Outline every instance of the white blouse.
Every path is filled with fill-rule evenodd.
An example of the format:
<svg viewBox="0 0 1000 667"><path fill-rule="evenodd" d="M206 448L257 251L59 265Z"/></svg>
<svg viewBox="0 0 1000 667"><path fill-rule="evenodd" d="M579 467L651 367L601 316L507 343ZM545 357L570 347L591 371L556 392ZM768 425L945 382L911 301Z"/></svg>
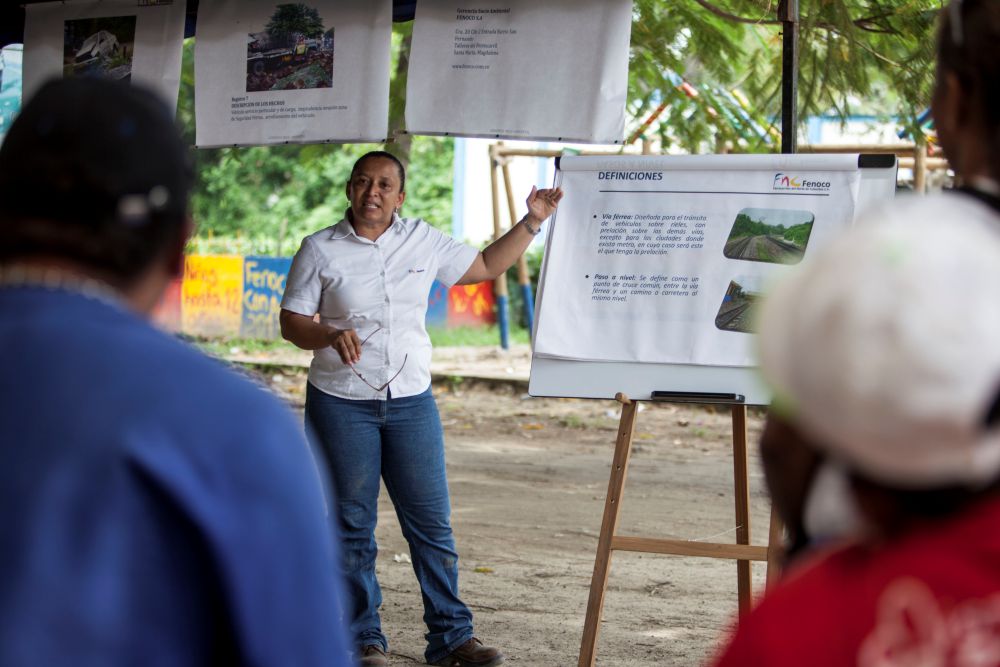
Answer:
<svg viewBox="0 0 1000 667"><path fill-rule="evenodd" d="M422 220L396 217L387 230L374 242L357 235L348 219L305 237L292 262L281 305L283 309L310 317L318 312L321 323L341 329L353 328L364 343L355 370L376 388L390 381L392 397L420 395L430 384L431 343L424 324L431 286L435 279L450 287L464 275L478 255L478 250L441 233ZM387 390L376 391L343 362L332 347L315 350L308 381L323 392L342 398L359 400L386 399Z"/></svg>

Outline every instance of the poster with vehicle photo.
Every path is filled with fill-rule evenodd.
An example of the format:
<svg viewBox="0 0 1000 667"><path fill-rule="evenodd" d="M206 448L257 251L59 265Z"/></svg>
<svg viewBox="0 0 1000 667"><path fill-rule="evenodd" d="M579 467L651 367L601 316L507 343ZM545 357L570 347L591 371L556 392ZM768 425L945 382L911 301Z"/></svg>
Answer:
<svg viewBox="0 0 1000 667"><path fill-rule="evenodd" d="M24 44L23 85L26 100L45 80L55 77L98 77L127 82L140 82L157 91L171 107L175 107L179 90L185 11L185 2L140 3L135 0L85 0L77 2L53 2L27 5Z"/></svg>
<svg viewBox="0 0 1000 667"><path fill-rule="evenodd" d="M277 2L273 0L202 0L199 6L195 55L196 144L201 147L292 143L382 141L387 137L392 7L391 0L305 0L301 2Z"/></svg>

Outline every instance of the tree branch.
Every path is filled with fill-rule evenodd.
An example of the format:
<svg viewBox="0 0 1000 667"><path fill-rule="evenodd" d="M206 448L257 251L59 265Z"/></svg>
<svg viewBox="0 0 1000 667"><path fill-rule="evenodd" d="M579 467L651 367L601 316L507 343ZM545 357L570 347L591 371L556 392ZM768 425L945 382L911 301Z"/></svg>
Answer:
<svg viewBox="0 0 1000 667"><path fill-rule="evenodd" d="M771 24L769 25L781 24L782 22L778 20L755 19L739 16L725 11L713 5L706 0L696 0L694 1L708 11L726 20L742 23L757 24Z"/></svg>
<svg viewBox="0 0 1000 667"><path fill-rule="evenodd" d="M740 16L730 13L715 6L706 0L695 0L696 3L711 13L726 20L741 23L765 25L778 25L784 23L779 20L749 18ZM851 21L854 26L861 30L868 32L886 34L898 34L897 30L884 28L878 25L876 21L894 16L895 12L887 12L882 14L859 18ZM816 23L813 27L829 30L835 30L834 25L827 23Z"/></svg>

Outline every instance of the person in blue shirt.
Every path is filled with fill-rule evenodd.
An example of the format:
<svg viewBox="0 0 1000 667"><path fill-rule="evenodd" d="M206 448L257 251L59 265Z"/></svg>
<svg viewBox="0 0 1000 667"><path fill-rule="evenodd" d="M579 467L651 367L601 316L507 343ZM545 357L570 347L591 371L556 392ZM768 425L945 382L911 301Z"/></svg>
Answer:
<svg viewBox="0 0 1000 667"><path fill-rule="evenodd" d="M147 317L169 282L183 268L183 249L191 228L186 206L192 178L188 157L167 106L142 87L91 79L68 79L45 84L21 111L0 151L0 396L0 664L51 667L240 665L338 667L352 665L343 630L335 539L319 473L303 433L288 410L262 390L148 323Z"/></svg>

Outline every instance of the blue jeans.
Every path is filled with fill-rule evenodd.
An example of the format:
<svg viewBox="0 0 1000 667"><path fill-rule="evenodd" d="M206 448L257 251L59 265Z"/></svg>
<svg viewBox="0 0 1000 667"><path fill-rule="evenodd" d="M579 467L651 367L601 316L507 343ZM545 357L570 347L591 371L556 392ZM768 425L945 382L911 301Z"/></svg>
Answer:
<svg viewBox="0 0 1000 667"><path fill-rule="evenodd" d="M307 429L325 456L338 501L342 549L342 563L348 588L350 629L359 646L375 644L388 648L377 611L383 600L374 569L377 550L374 536L380 475L384 481L410 549L412 563L422 594L427 645L425 657L429 663L439 660L473 636L471 612L458 596L458 557L450 524L450 505L445 466L443 432L437 407L430 389L416 396L383 400L350 400L331 396L308 384L305 410Z"/></svg>

